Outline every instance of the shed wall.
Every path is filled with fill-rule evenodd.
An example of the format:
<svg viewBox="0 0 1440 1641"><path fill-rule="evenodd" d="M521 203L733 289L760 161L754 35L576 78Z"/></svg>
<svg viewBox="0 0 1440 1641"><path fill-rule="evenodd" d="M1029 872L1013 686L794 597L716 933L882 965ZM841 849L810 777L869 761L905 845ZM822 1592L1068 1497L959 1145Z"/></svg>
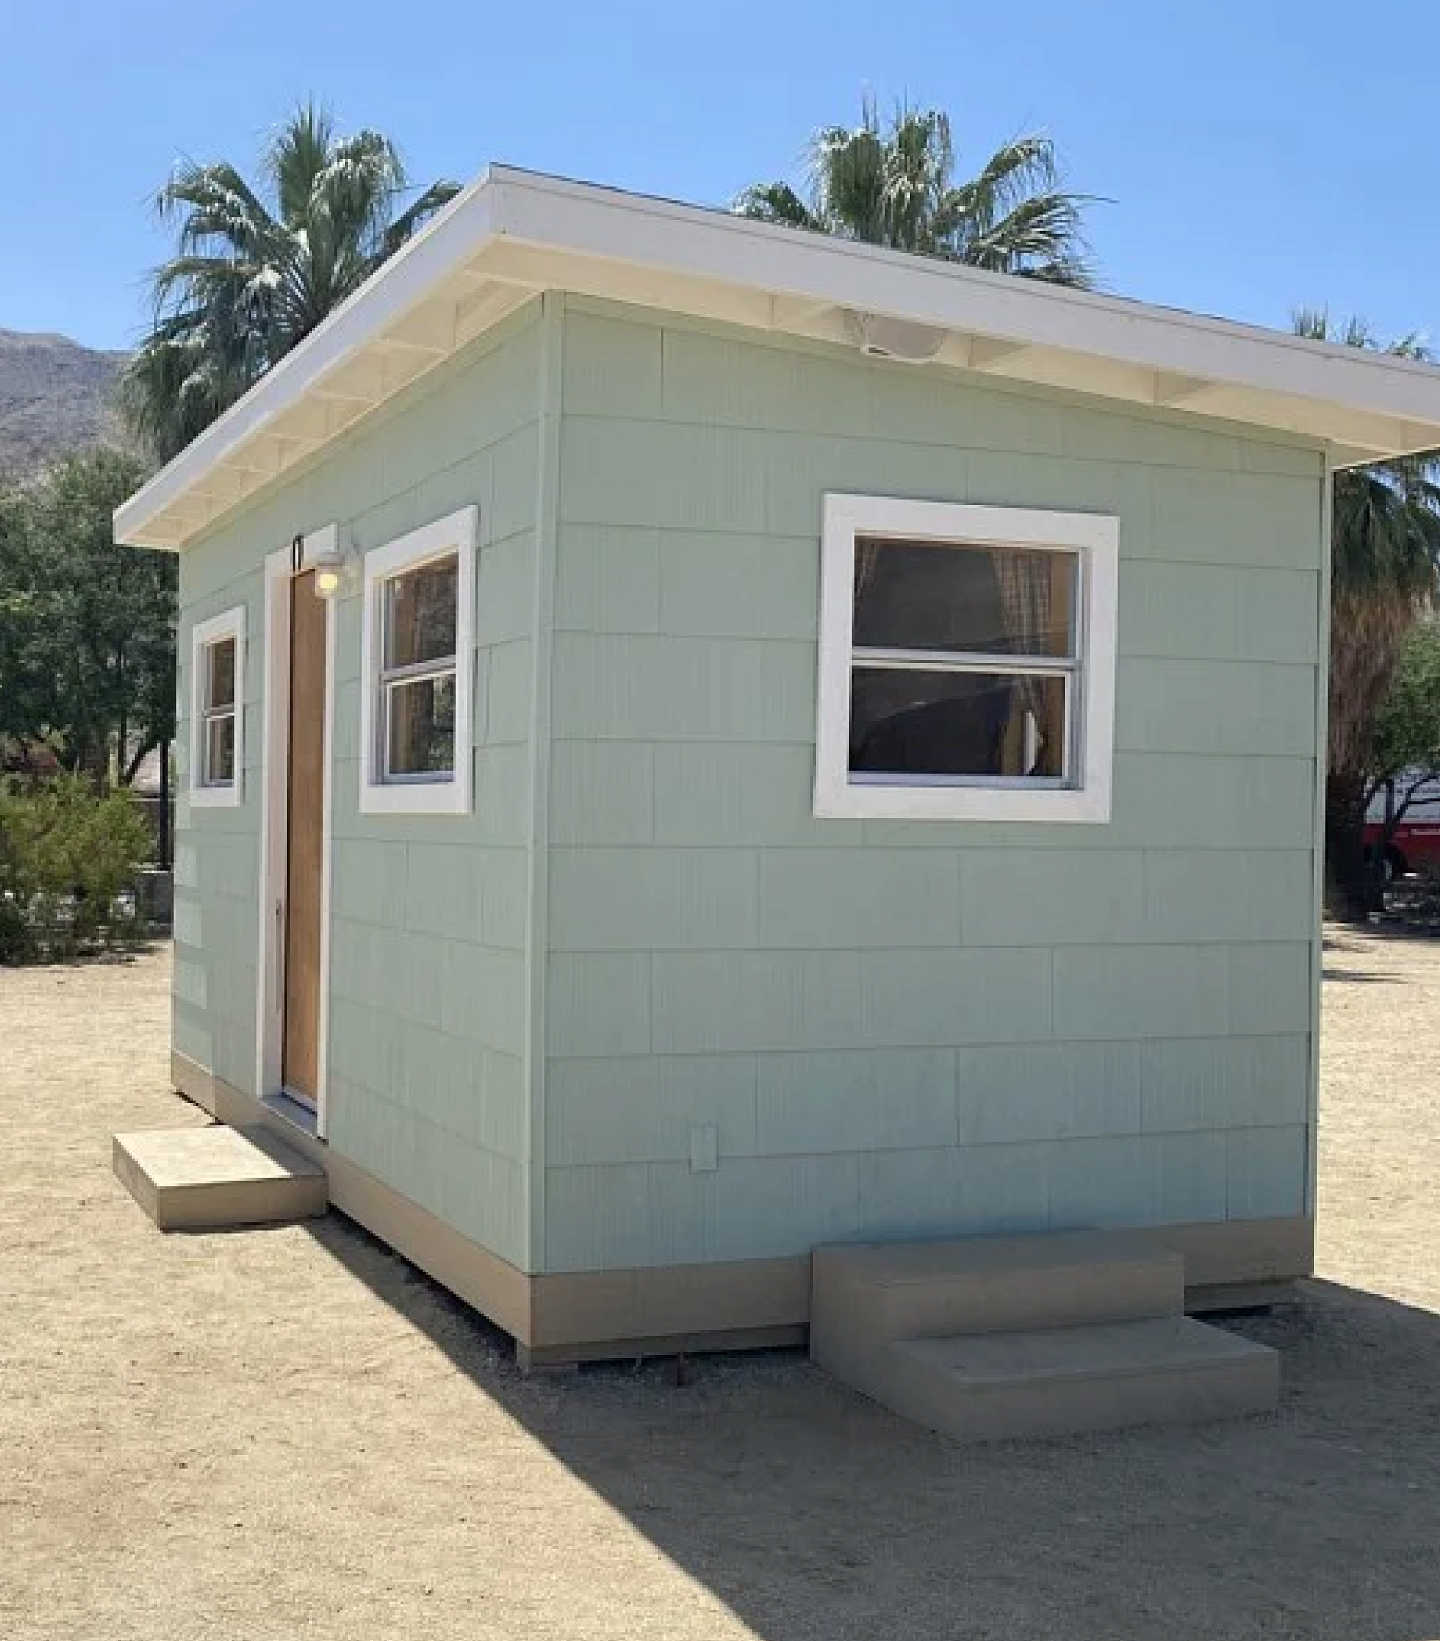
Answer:
<svg viewBox="0 0 1440 1641"><path fill-rule="evenodd" d="M550 717L542 1270L558 1272L791 1255L835 1238L1272 1218L1306 1213L1313 1016L1315 790L1323 461L1314 449L948 376L572 300L565 325ZM1122 522L1114 818L1106 827L826 821L812 818L819 528L826 490L1114 512ZM692 1172L691 1145L715 1127L719 1168Z"/></svg>
<svg viewBox="0 0 1440 1641"><path fill-rule="evenodd" d="M181 557L180 710L189 712L189 631L195 623L240 602L246 606L244 790L240 809L190 809L186 794L188 727L182 724L177 843L175 1047L243 1092L256 1092L256 986L265 558L295 535L332 522L360 554L471 502L479 505L474 722L475 805L471 816L364 816L358 809L361 596L356 586L337 602L328 1117L330 1147L522 1270L529 1262L527 964L530 907L531 761L541 325L537 302L436 377L428 378L318 466L187 549Z"/></svg>

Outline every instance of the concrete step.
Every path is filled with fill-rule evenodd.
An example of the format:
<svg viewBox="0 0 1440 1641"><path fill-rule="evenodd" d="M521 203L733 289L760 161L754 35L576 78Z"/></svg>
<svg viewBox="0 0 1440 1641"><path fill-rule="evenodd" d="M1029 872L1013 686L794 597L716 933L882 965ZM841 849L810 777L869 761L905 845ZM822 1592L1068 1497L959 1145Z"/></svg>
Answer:
<svg viewBox="0 0 1440 1641"><path fill-rule="evenodd" d="M1198 1422L1273 1410L1278 1398L1280 1365L1275 1351L1182 1315L1048 1330L894 1341L876 1356L860 1390L904 1417L960 1440L1034 1438L1149 1424Z"/></svg>
<svg viewBox="0 0 1440 1641"><path fill-rule="evenodd" d="M160 1229L214 1228L291 1221L322 1215L327 1209L327 1183L323 1169L261 1127L237 1129L218 1124L206 1127L135 1132L113 1136L114 1172Z"/></svg>
<svg viewBox="0 0 1440 1641"><path fill-rule="evenodd" d="M813 1250L811 1348L816 1359L842 1373L841 1359L858 1340L875 1346L889 1340L1044 1328L1181 1313L1185 1294L1182 1256L1138 1234L1087 1231L1071 1233L823 1246Z"/></svg>

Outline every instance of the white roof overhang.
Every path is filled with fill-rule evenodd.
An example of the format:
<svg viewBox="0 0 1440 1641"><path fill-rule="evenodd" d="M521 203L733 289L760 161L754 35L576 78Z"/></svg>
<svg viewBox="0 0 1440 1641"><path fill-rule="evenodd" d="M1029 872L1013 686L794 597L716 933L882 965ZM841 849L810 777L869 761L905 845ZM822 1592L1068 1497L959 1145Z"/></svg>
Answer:
<svg viewBox="0 0 1440 1641"><path fill-rule="evenodd" d="M1337 467L1440 448L1440 367L1009 276L505 167L492 167L226 413L116 511L117 538L137 545L176 549L321 449L544 289L557 289L854 346L879 339L900 353L996 378L1065 388L1128 404L1171 409L1314 440L1327 446Z"/></svg>

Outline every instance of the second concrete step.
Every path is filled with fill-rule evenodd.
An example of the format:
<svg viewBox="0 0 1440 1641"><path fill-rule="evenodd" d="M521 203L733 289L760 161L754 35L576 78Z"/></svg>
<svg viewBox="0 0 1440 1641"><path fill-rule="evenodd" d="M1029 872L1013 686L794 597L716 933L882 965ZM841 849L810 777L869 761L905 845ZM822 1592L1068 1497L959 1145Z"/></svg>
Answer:
<svg viewBox="0 0 1440 1641"><path fill-rule="evenodd" d="M1187 1317L1175 1316L1061 1329L894 1342L887 1348L869 1394L905 1417L962 1440L1052 1436L1146 1424L1198 1422L1273 1410L1279 1394L1279 1356L1271 1349Z"/></svg>

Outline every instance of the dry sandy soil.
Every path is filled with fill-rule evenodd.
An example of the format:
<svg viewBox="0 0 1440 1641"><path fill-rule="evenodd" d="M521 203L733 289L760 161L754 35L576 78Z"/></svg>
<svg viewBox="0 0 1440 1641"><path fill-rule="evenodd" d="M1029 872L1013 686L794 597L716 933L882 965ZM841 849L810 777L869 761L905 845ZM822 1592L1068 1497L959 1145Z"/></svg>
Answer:
<svg viewBox="0 0 1440 1641"><path fill-rule="evenodd" d="M1065 1636L1068 1641L1256 1636L1419 1641L1440 1635L1440 1036L1440 944L1334 935L1327 956L1320 1270L1291 1309L1237 1326L1284 1349L1286 1386L1279 1416L1219 1426L1007 1447L958 1448L898 1422L790 1355L702 1360L690 1388L672 1388L662 1367L593 1369L568 1382L521 1379L499 1336L346 1221L218 1236L159 1235L109 1175L112 1130L203 1120L167 1092L165 953L122 965L0 973L0 1629L5 1641L187 1641L191 1638L661 1638L672 1641Z"/></svg>

